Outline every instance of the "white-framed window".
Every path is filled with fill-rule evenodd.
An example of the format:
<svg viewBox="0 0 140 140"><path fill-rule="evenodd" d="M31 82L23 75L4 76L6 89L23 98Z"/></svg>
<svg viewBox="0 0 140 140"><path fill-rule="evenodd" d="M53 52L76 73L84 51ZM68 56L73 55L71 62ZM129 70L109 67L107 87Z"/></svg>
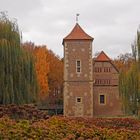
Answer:
<svg viewBox="0 0 140 140"><path fill-rule="evenodd" d="M81 61L80 60L76 60L76 71L77 73L81 73Z"/></svg>

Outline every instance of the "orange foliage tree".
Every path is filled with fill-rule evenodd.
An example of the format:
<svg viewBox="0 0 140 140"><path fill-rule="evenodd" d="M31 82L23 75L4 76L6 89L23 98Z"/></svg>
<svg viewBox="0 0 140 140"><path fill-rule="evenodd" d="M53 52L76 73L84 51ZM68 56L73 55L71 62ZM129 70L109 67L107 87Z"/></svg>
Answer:
<svg viewBox="0 0 140 140"><path fill-rule="evenodd" d="M22 44L22 47L32 54L34 57L35 65L35 69L37 77L37 79L39 90L39 100L43 100L48 94L47 94L49 89L48 84L48 77L49 69L48 54L48 50L46 46L35 46L34 43L30 42L24 42L26 43Z"/></svg>
<svg viewBox="0 0 140 140"><path fill-rule="evenodd" d="M123 54L120 54L117 58L113 60L113 63L116 65L120 72L122 71L127 72L129 69L130 71L130 69L134 63L135 62L133 57L131 53L127 53Z"/></svg>
<svg viewBox="0 0 140 140"><path fill-rule="evenodd" d="M50 70L48 76L49 91L49 95L53 98L53 102L54 100L56 104L56 102L58 103L63 102L62 99L63 101L62 97L63 99L62 95L63 85L63 62L61 58L60 60L60 57L54 54L53 51L49 50L48 57L49 66Z"/></svg>
<svg viewBox="0 0 140 140"><path fill-rule="evenodd" d="M32 53L34 57L35 61L35 66L37 77L38 84L39 86L39 98L44 102L42 102L45 106L46 102L49 102L53 104L55 103L53 101L61 102L62 104L63 96L62 98L63 80L63 62L61 58L53 53L53 51L49 50L48 50L46 46L35 46L34 43L30 42L24 42L26 43L22 44L23 48Z"/></svg>
<svg viewBox="0 0 140 140"><path fill-rule="evenodd" d="M35 57L35 65L37 77L38 82L39 86L39 97L42 101L44 98L44 96L45 98L47 94L49 89L48 84L48 78L49 68L49 64L47 60L48 55L48 51L46 47L47 46L38 46L37 48L36 46L33 52L33 53Z"/></svg>

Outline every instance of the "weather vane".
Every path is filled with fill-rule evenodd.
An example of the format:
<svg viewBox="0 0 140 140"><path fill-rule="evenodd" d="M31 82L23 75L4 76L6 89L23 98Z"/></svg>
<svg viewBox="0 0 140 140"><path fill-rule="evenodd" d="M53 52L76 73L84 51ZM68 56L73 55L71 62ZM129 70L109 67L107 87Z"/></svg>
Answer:
<svg viewBox="0 0 140 140"><path fill-rule="evenodd" d="M77 13L76 16L76 22L77 24L79 19L78 18L80 14Z"/></svg>

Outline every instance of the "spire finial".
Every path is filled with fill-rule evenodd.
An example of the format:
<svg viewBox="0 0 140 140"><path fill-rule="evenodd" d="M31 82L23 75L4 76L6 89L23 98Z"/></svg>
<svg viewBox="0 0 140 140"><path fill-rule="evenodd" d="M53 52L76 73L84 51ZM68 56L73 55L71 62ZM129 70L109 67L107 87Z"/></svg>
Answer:
<svg viewBox="0 0 140 140"><path fill-rule="evenodd" d="M80 14L78 12L76 15L76 22L77 24L79 19L78 18Z"/></svg>

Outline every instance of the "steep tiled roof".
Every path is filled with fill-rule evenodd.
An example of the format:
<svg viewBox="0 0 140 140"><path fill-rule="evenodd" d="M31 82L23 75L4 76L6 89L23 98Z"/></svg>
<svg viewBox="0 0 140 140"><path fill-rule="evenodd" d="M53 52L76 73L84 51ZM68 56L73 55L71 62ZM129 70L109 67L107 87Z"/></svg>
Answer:
<svg viewBox="0 0 140 140"><path fill-rule="evenodd" d="M70 33L70 34L67 35L63 40L63 41L68 40L75 40L79 39L80 40L93 40L93 38L86 33L84 31L77 22L75 26L76 27L74 27Z"/></svg>
<svg viewBox="0 0 140 140"><path fill-rule="evenodd" d="M111 59L102 51L95 59L95 61L111 61Z"/></svg>
<svg viewBox="0 0 140 140"><path fill-rule="evenodd" d="M112 65L116 70L118 73L119 71L110 58L102 51L97 57L93 59L95 65L96 62L109 62L111 65L112 63Z"/></svg>

